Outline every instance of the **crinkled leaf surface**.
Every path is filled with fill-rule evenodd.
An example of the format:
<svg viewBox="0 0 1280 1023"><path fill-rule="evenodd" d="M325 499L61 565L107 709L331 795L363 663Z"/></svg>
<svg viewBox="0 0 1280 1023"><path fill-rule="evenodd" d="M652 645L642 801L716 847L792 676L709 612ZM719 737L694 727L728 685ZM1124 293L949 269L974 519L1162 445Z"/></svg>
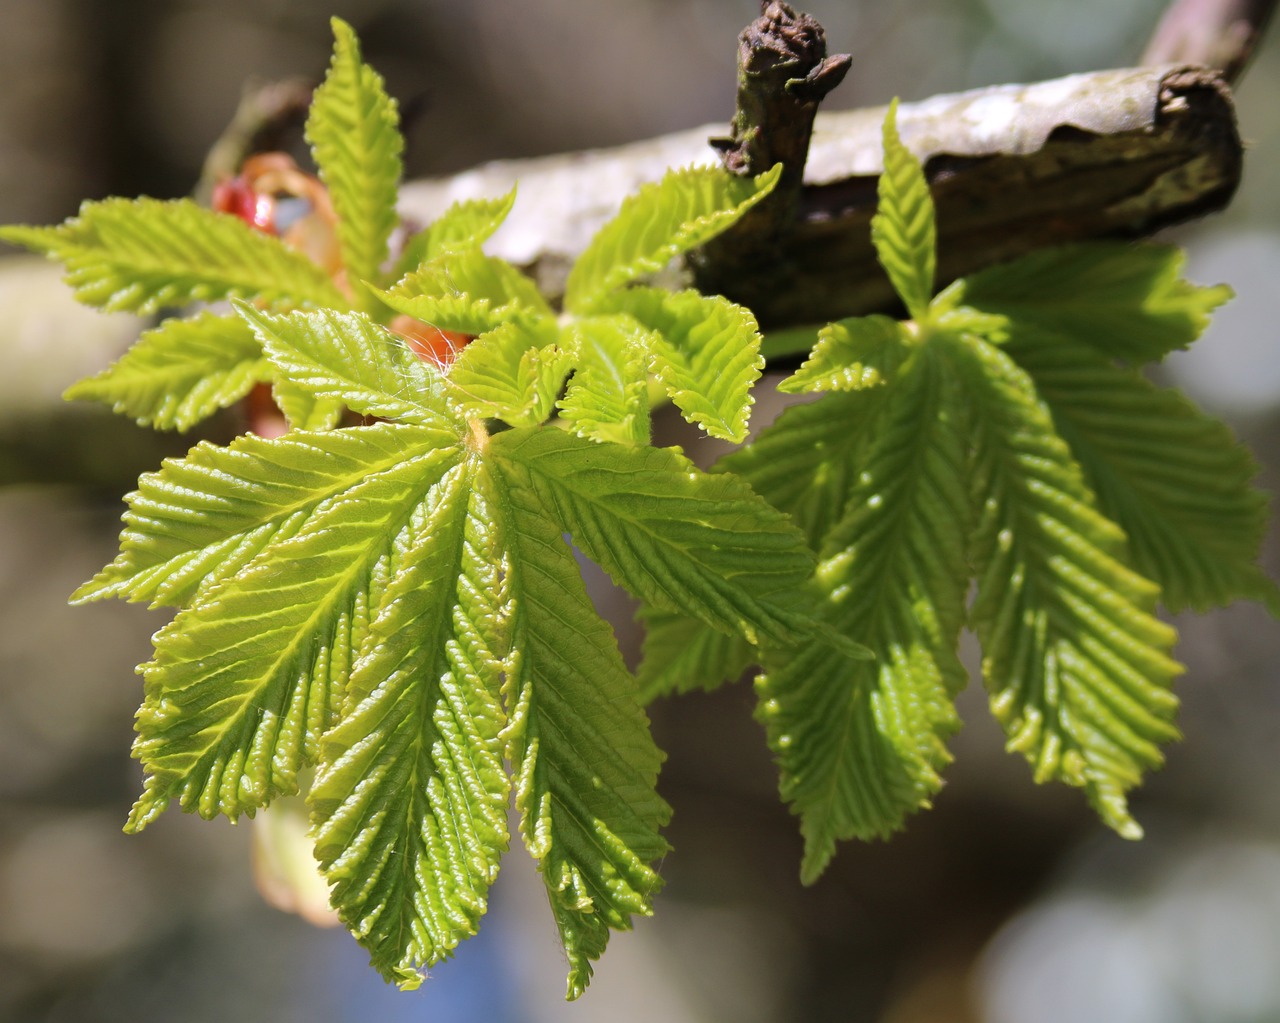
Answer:
<svg viewBox="0 0 1280 1023"><path fill-rule="evenodd" d="M944 738L959 725L952 702L966 680L955 649L965 619L967 510L963 410L938 350L924 349L902 370L893 402L863 402L863 410L872 414L858 425L872 434L843 518L826 538L818 579L827 598L828 622L871 647L876 660L850 660L827 645L814 644L765 660L766 673L758 680L759 713L780 766L782 795L799 815L806 846L801 876L810 883L824 870L838 839L880 837L901 826L906 815L924 806L941 785L938 770L950 760Z"/></svg>
<svg viewBox="0 0 1280 1023"><path fill-rule="evenodd" d="M518 319L531 327L545 321L553 332L554 315L534 282L509 263L482 254L478 249L471 248L458 251L447 251L408 275L387 292L378 292L381 299L394 310L441 328L479 336L509 320Z"/></svg>
<svg viewBox="0 0 1280 1023"><path fill-rule="evenodd" d="M401 548L417 528L430 488L458 458L457 448L439 447L436 432L413 426L389 426L381 436L401 442L389 451L366 450L364 477L326 500L289 538L276 538L236 574L197 594L196 600L155 637L155 658L143 668L146 698L138 714L135 752L147 773L146 787L130 818L129 829L138 830L163 811L171 798L209 818L219 813L234 817L266 804L274 794L296 791L298 769L315 761L319 736L330 724L335 689L343 686L367 625L368 607L389 574L395 573ZM297 439L311 443L313 460L322 462L334 438L354 431L335 431L267 442L266 457L298 453ZM221 479L217 484L237 495L268 471L253 465L244 479Z"/></svg>
<svg viewBox="0 0 1280 1023"><path fill-rule="evenodd" d="M397 281L427 262L446 253L479 246L499 228L512 209L516 196L514 188L504 196L496 199L462 200L453 204L436 220L412 236L398 260L393 279Z"/></svg>
<svg viewBox="0 0 1280 1023"><path fill-rule="evenodd" d="M624 666L611 630L591 605L574 558L519 461L495 451L503 485L504 532L509 550L514 659L507 698L512 720L504 737L515 775L522 834L545 882L569 966L568 998L580 996L590 979L593 961L602 954L611 929L629 929L633 914L650 915L652 896L661 883L653 865L668 849L658 830L671 813L654 788L662 756L652 740L634 681ZM520 431L495 436L496 443Z"/></svg>
<svg viewBox="0 0 1280 1023"><path fill-rule="evenodd" d="M879 260L912 318L919 320L925 317L933 294L936 258L936 233L933 203L921 165L903 144L896 131L896 99L891 105L883 126L884 170L878 181L878 207L871 224L872 240Z"/></svg>
<svg viewBox="0 0 1280 1023"><path fill-rule="evenodd" d="M619 315L582 317L571 320L564 329L569 347L573 353L575 368L564 397L557 403L562 417L578 434L597 440L644 444L650 440L650 403L648 383L648 334L631 316Z"/></svg>
<svg viewBox="0 0 1280 1023"><path fill-rule="evenodd" d="M759 353L760 334L751 311L718 296L704 296L693 290L670 293L656 289L636 287L620 292L607 303L609 310L628 314L652 332L649 344L653 368L674 404L680 409L686 421L698 425L712 436L737 442L744 440L753 399L750 393L765 364Z"/></svg>
<svg viewBox="0 0 1280 1023"><path fill-rule="evenodd" d="M267 314L241 303L236 307L257 335L269 359L284 378L319 398L340 402L358 413L417 423L450 423L457 419L444 401L444 383L438 372L412 354L402 341L360 312L342 313L329 310L279 315Z"/></svg>
<svg viewBox="0 0 1280 1023"><path fill-rule="evenodd" d="M574 313L595 312L595 305L615 289L639 277L663 269L672 258L706 242L729 227L773 189L782 171L780 165L753 179L734 176L719 168L695 167L668 172L662 181L645 185L624 201L618 215L601 229L575 262L566 285L565 308Z"/></svg>
<svg viewBox="0 0 1280 1023"><path fill-rule="evenodd" d="M397 573L371 608L368 637L352 669L342 719L323 737L322 765L310 793L317 856L342 919L371 954L373 965L406 988L418 985L418 969L444 959L459 941L474 934L487 905L487 893L508 843L506 812L510 783L503 768L501 687L507 639L508 601L497 548L494 510L475 480L480 468L474 461L452 467L428 494L424 516L405 536Z"/></svg>
<svg viewBox="0 0 1280 1023"><path fill-rule="evenodd" d="M971 620L983 648L983 667L993 711L1009 737L1009 747L1026 755L1038 781L1059 779L1082 788L1104 821L1127 838L1142 833L1127 811L1125 792L1163 759L1158 745L1178 736L1172 721L1177 702L1169 686L1181 669L1169 656L1176 633L1152 616L1159 587L1127 567L1124 533L1095 508L1093 496L1028 376L999 348L963 335L951 347L957 372L970 397L975 457L970 488L977 524L970 557L979 580Z"/></svg>
<svg viewBox="0 0 1280 1023"><path fill-rule="evenodd" d="M91 399L110 404L114 411L129 415L141 424L160 429L185 430L215 412L240 400L255 384L270 378L270 367L252 330L238 317L205 312L191 319L173 318L142 334L130 349L107 370L70 386L63 397L74 400Z"/></svg>
<svg viewBox="0 0 1280 1023"><path fill-rule="evenodd" d="M905 325L885 316L874 315L847 319L827 325L819 332L818 341L809 357L798 371L778 386L785 393L801 393L819 391L855 391L880 386L890 379L906 356L908 349L905 343L909 338Z"/></svg>
<svg viewBox="0 0 1280 1023"><path fill-rule="evenodd" d="M713 689L739 678L747 668L758 660L757 651L741 636L712 629L699 620L645 606L640 616L645 628L641 665L637 677L642 701L646 703L660 696Z"/></svg>
<svg viewBox="0 0 1280 1023"><path fill-rule="evenodd" d="M347 303L322 269L278 239L254 230L236 217L209 211L188 200L114 199L84 203L77 217L52 228L0 227L0 238L47 254L66 264L68 281L80 301L111 311L155 312L165 307L237 297L283 307L311 305L345 309Z"/></svg>
<svg viewBox="0 0 1280 1023"><path fill-rule="evenodd" d="M780 643L797 642L810 625L807 596L801 589L813 569L812 557L797 529L734 476L704 474L676 451L595 442L555 430L514 430L494 436L491 450L506 472L532 492L586 554L603 567L617 583L656 607L696 617L719 629L739 632L749 639L769 637Z"/></svg>
<svg viewBox="0 0 1280 1023"><path fill-rule="evenodd" d="M570 367L570 354L556 344L543 345L541 339L515 320L495 328L468 344L450 367L448 380L455 403L462 414L468 417L498 418L513 426L532 426L544 422L549 416Z"/></svg>
<svg viewBox="0 0 1280 1023"><path fill-rule="evenodd" d="M315 93L306 126L306 136L318 169L338 217L337 234L343 263L350 283L380 282L388 253L388 240L399 219L396 208L403 144L395 101L387 95L380 75L361 60L359 43L351 27L335 17L330 21L336 42L326 78Z"/></svg>

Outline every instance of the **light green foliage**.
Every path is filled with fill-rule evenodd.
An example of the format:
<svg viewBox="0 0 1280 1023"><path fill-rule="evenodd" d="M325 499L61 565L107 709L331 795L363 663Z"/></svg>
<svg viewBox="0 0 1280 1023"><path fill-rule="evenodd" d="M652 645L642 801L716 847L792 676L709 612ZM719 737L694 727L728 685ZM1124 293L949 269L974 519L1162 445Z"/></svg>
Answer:
<svg viewBox="0 0 1280 1023"><path fill-rule="evenodd" d="M891 103L883 128L884 170L878 181L878 209L872 221L872 240L880 262L911 317L918 320L926 314L933 292L936 258L936 229L932 201L922 167L900 140L896 125L897 99Z"/></svg>
<svg viewBox="0 0 1280 1023"><path fill-rule="evenodd" d="M808 587L814 561L798 530L733 476L704 474L678 453L648 447L650 391L668 391L690 420L721 436L742 437L760 364L755 319L726 300L621 287L733 223L777 178L743 182L713 170L673 174L606 229L579 276L600 308L559 317L527 276L479 251L515 198L457 204L412 239L393 277L386 266L402 148L394 107L346 24L334 20L335 53L306 130L335 211L342 267L334 279L277 239L189 203L107 200L58 229L11 228L5 236L65 260L81 297L106 307L153 311L162 305L229 300L233 308L165 322L104 373L72 388L68 396L100 399L146 423L184 429L259 383L269 383L290 427L280 438L241 437L225 448L203 443L144 477L129 498L119 556L73 596L78 603L113 596L179 608L156 637L134 744L146 781L126 828L141 831L171 803L206 817L251 815L315 770L308 797L317 857L339 914L385 976L408 988L477 928L507 843L506 804L514 791L524 841L539 863L569 965L569 997L582 993L611 932L650 912L669 809L655 789L661 756L611 631L588 601L566 533L637 594L715 625L738 650L764 635L777 645L823 631ZM398 314L423 321L407 335L430 344L429 325L475 336L446 367L425 360L383 323ZM570 431L550 426L558 402ZM638 235L635 216L655 218Z"/></svg>
<svg viewBox="0 0 1280 1023"><path fill-rule="evenodd" d="M206 313L189 320L171 318L155 329L144 332L124 356L97 376L80 381L65 392L68 399L92 399L111 404L113 409L154 428L186 430L195 423L241 399L255 383L270 379L270 368L252 331L239 317Z"/></svg>
<svg viewBox="0 0 1280 1023"><path fill-rule="evenodd" d="M302 305L342 307L346 302L322 269L274 238L256 231L232 216L211 212L188 200L111 199L83 204L78 216L53 228L0 227L0 239L43 252L67 266L67 281L80 301L110 311L155 312L161 308L235 297L263 301L275 307Z"/></svg>
<svg viewBox="0 0 1280 1023"><path fill-rule="evenodd" d="M704 243L731 226L774 187L782 170L780 165L754 179L735 178L712 168L694 168L669 172L661 182L644 186L624 202L618 216L603 227L572 267L566 286L565 307L573 313L591 312L616 289L644 275L663 269L674 257Z"/></svg>
<svg viewBox="0 0 1280 1023"><path fill-rule="evenodd" d="M830 392L813 404L790 409L748 446L721 463L795 521L817 553L827 623L872 647L875 662L849 660L828 646L763 647L750 657L762 665L759 714L781 767L781 791L799 815L807 844L802 876L815 880L840 839L886 834L936 793L955 721L952 699L964 680L953 651L965 623L978 634L993 712L1041 782L1056 779L1080 787L1106 823L1130 838L1141 833L1126 809L1126 792L1161 761L1160 745L1175 737L1173 630L1152 615L1160 599L1171 609L1202 608L1248 597L1279 606L1276 588L1256 567L1266 502L1250 485L1256 466L1225 429L1176 393L1160 391L1119 360L1155 359L1194 340L1227 289L1195 287L1180 278L1182 255L1167 247L1093 243L1047 252L958 281L931 301L935 234L932 205L919 166L895 137L892 108L885 128L886 162L873 238L880 259L913 319L903 325L875 315L823 327L809 359L781 390ZM640 671L647 696L718 684L725 675L707 655L715 638L696 626L649 611L654 623ZM964 609L971 577L978 585L972 608Z"/></svg>
<svg viewBox="0 0 1280 1023"><path fill-rule="evenodd" d="M1136 835L1124 798L1174 734L1172 631L1152 616L1158 598L1184 608L1277 594L1254 564L1264 517L1250 459L1213 420L1114 361L1158 357L1191 341L1224 293L1181 282L1179 257L1164 249L1085 245L980 274L933 297L935 227L927 184L889 119L874 245L912 320L852 319L829 325L786 390L833 392L789 411L711 473L649 442L650 403L664 395L708 435L742 441L763 362L754 316L721 298L655 289L641 279L736 222L777 183L778 168L751 181L704 169L673 172L627 201L572 268L561 314L520 271L480 251L515 199L459 203L414 236L397 259L388 252L402 148L394 108L345 23L334 20L335 53L306 129L336 212L342 267L333 279L276 239L185 202L106 200L58 228L6 228L2 236L62 258L80 298L113 310L230 300L233 308L162 323L108 370L71 388L147 423L181 429L267 382L291 427L283 436L200 445L143 477L128 498L119 555L72 597L78 602L115 596L179 609L156 637L134 744L146 781L126 828L140 831L172 802L206 817L251 814L316 771L308 797L316 855L336 909L383 975L409 988L478 927L509 836L505 809L514 795L521 838L538 863L569 966L568 997L581 995L611 933L652 912L670 809L655 790L660 762L641 700L720 684L761 663L759 714L805 838L804 880L816 879L841 839L886 835L938 792L963 677L955 646L966 623L979 634L992 709L1037 776L1081 786L1110 826ZM636 679L584 589L574 547L645 603L645 663ZM464 335L455 359L434 358L432 326Z"/></svg>
<svg viewBox="0 0 1280 1023"><path fill-rule="evenodd" d="M536 347L538 340L517 321L509 321L482 335L464 349L450 370L449 381L461 413L467 416L500 419L512 426L533 426L545 421L550 414L571 364L572 355L554 344Z"/></svg>
<svg viewBox="0 0 1280 1023"><path fill-rule="evenodd" d="M338 217L337 232L343 263L352 282L377 281L388 255L388 240L399 219L396 210L403 144L395 101L387 96L380 76L361 60L358 42L351 27L336 17L331 21L336 42L328 74L315 93L306 127L306 136Z"/></svg>
<svg viewBox="0 0 1280 1023"><path fill-rule="evenodd" d="M510 212L515 202L516 192L514 188L505 196L498 199L463 200L453 204L434 222L414 234L406 244L392 275L393 279L400 280L427 262L451 251L465 250L479 245L486 240L499 228Z"/></svg>

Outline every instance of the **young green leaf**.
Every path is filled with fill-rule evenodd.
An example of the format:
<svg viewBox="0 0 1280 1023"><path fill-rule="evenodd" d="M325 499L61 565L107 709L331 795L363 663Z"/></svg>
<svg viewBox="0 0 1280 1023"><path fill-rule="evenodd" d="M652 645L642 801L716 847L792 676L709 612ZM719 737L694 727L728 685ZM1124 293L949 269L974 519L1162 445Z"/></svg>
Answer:
<svg viewBox="0 0 1280 1023"><path fill-rule="evenodd" d="M1126 532L1134 567L1160 585L1162 602L1171 610L1202 609L1250 598L1280 609L1276 587L1256 563L1267 522L1267 497L1250 486L1258 471L1256 463L1223 423L1202 414L1182 394L1156 388L1136 371L1121 370L1090 345L1017 327L1008 353L1032 376L1038 391L1053 412L1055 425L1079 462L1103 512Z"/></svg>
<svg viewBox="0 0 1280 1023"><path fill-rule="evenodd" d="M386 94L381 77L361 60L359 43L351 27L336 17L330 20L336 44L324 83L315 92L305 130L322 181L326 185L338 219L337 234L343 263L352 286L365 281L380 283L388 252L388 240L399 219L396 207L403 145L395 101Z"/></svg>
<svg viewBox="0 0 1280 1023"><path fill-rule="evenodd" d="M322 435L295 433L271 440L245 434L226 448L200 442L182 459L168 459L160 471L141 476L138 490L128 495L119 556L71 596L74 604L109 597L151 602L152 606L188 607L199 593L238 573L269 545L292 537L370 474L396 465L405 450L456 450L457 430L375 423L372 427L336 430Z"/></svg>
<svg viewBox="0 0 1280 1023"><path fill-rule="evenodd" d="M766 637L783 644L794 642L811 629L807 597L800 589L812 573L813 560L798 531L734 476L703 474L677 451L597 443L555 430L513 430L493 437L490 450L506 473L539 496L540 505L552 514L586 554L602 566L616 582L655 607L695 617L720 630L739 632L753 642Z"/></svg>
<svg viewBox="0 0 1280 1023"><path fill-rule="evenodd" d="M513 604L513 667L506 700L511 718L505 737L516 783L521 832L545 882L569 966L568 998L578 998L591 978L592 962L603 953L611 929L629 929L633 914L650 915L652 897L662 882L652 866L668 849L658 830L669 819L670 809L654 790L662 755L654 743L632 678L626 670L611 630L591 605L574 558L519 463L495 452L502 479L505 539L510 552L509 582ZM569 436L547 431L529 436ZM496 443L522 430L495 436ZM580 441L581 445L600 451L602 446Z"/></svg>
<svg viewBox="0 0 1280 1023"><path fill-rule="evenodd" d="M548 419L570 367L570 355L557 345L544 345L516 320L498 326L467 345L450 368L448 380L454 400L461 414L467 417L500 419L512 426L536 426Z"/></svg>
<svg viewBox="0 0 1280 1023"><path fill-rule="evenodd" d="M910 335L905 325L884 316L874 315L847 319L829 324L819 332L818 342L810 355L798 371L778 386L785 393L799 393L819 391L855 391L883 385L896 371L909 352Z"/></svg>
<svg viewBox="0 0 1280 1023"><path fill-rule="evenodd" d="M156 328L143 333L123 356L103 372L72 385L63 396L69 400L96 399L152 428L184 430L243 397L256 383L270 379L270 367L253 332L237 317L205 312L192 319L171 318Z"/></svg>
<svg viewBox="0 0 1280 1023"><path fill-rule="evenodd" d="M1089 344L1108 357L1138 364L1162 358L1171 351L1186 347L1202 333L1213 310L1232 296L1227 286L1201 287L1181 279L1186 256L1173 246L1101 241L1085 242L1030 254L1012 262L974 274L949 290L951 301L1002 314L1024 327Z"/></svg>
<svg viewBox="0 0 1280 1023"><path fill-rule="evenodd" d="M370 952L375 968L407 989L421 982L416 970L444 959L459 941L475 933L507 842L506 812L510 783L503 769L501 684L506 642L505 584L498 567L493 509L474 485L475 467L453 467L436 485L423 523L406 536L398 572L372 610L367 640L353 668L345 699L350 711L322 738L322 764L310 793L317 856L342 920Z"/></svg>
<svg viewBox="0 0 1280 1023"><path fill-rule="evenodd" d="M401 280L392 290L377 294L392 309L443 329L475 335L482 334L516 318L531 327L542 325L550 341L554 332L554 314L533 281L510 264L487 256L474 248L444 253Z"/></svg>
<svg viewBox="0 0 1280 1023"><path fill-rule="evenodd" d="M956 372L970 396L975 457L971 491L977 522L971 557L979 582L970 618L983 648L983 667L993 711L1009 737L1009 749L1022 752L1032 764L1037 782L1059 779L1082 788L1104 821L1127 838L1142 833L1127 811L1125 792L1163 759L1158 745L1178 736L1172 722L1177 703L1169 686L1181 669L1169 656L1176 634L1152 615L1159 587L1127 568L1124 533L1093 507L1093 497L1027 375L1000 348L961 334L950 347Z"/></svg>
<svg viewBox="0 0 1280 1023"><path fill-rule="evenodd" d="M279 315L267 314L243 303L236 309L256 333L268 358L284 378L317 398L343 403L357 413L414 423L447 423L456 419L444 400L444 382L437 371L413 355L399 339L361 313L341 313L327 310Z"/></svg>
<svg viewBox="0 0 1280 1023"><path fill-rule="evenodd" d="M515 187L504 196L496 199L463 200L453 204L436 220L410 238L399 258L391 280L398 281L424 264L446 253L479 246L497 231L512 209L516 196Z"/></svg>
<svg viewBox="0 0 1280 1023"><path fill-rule="evenodd" d="M346 410L346 403L331 396L317 396L303 386L287 379L276 379L272 386L272 398L284 416L289 430L314 431L327 431L336 428L340 423Z"/></svg>
<svg viewBox="0 0 1280 1023"><path fill-rule="evenodd" d="M641 665L637 677L641 701L646 704L658 697L700 690L711 690L739 678L760 657L755 649L739 635L714 630L696 619L644 606L639 616L645 627Z"/></svg>
<svg viewBox="0 0 1280 1023"><path fill-rule="evenodd" d="M851 660L820 643L783 652L766 650L765 673L757 683L761 700L758 713L781 768L781 792L799 815L806 846L801 878L812 884L826 867L838 839L882 837L902 826L906 815L927 805L942 783L938 772L950 759L944 739L959 726L953 703L966 678L955 649L965 619L967 511L963 409L937 349L923 349L896 379L894 400L871 406L879 414L862 426L873 434L842 520L827 538L818 578L828 598L827 622L872 647L876 660Z"/></svg>
<svg viewBox="0 0 1280 1023"><path fill-rule="evenodd" d="M936 229L933 203L921 165L899 139L896 124L897 100L890 105L883 127L884 170L878 181L878 206L871 225L872 240L879 260L912 318L919 320L925 317L933 294L936 259Z"/></svg>
<svg viewBox="0 0 1280 1023"><path fill-rule="evenodd" d="M319 735L328 728L367 625L368 609L388 577L394 578L406 538L416 532L432 487L459 457L454 449L436 447L430 433L400 426L399 439L419 441L394 451L391 463L366 461L366 477L327 501L306 524L285 541L274 541L235 575L206 590L155 637L155 658L143 668L146 698L138 714L135 753L147 770L146 788L130 815L128 830L141 830L176 797L184 810L233 817L265 805L276 794L297 791L297 771L316 760ZM316 456L321 456L336 432L310 435ZM225 480L222 486L233 491L245 489L247 481ZM280 452L297 452L278 441Z"/></svg>
<svg viewBox="0 0 1280 1023"><path fill-rule="evenodd" d="M563 330L573 354L575 368L564 397L557 403L561 416L578 435L596 440L632 444L647 444L650 436L650 405L646 332L630 316L592 316L572 319Z"/></svg>
<svg viewBox="0 0 1280 1023"><path fill-rule="evenodd" d="M652 333L649 343L653 367L669 396L688 422L696 424L712 436L739 443L745 438L752 402L751 390L765 365L759 353L760 336L754 316L747 309L718 296L704 296L693 290L670 293L656 289L635 287L615 294L607 303L609 311L627 313Z"/></svg>
<svg viewBox="0 0 1280 1023"><path fill-rule="evenodd" d="M724 457L714 469L740 475L767 503L786 514L805 535L808 547L821 552L825 539L843 515L874 434L873 429L885 403L892 399L888 388L844 394L832 393L813 403L789 407L748 445Z"/></svg>
<svg viewBox="0 0 1280 1023"><path fill-rule="evenodd" d="M572 267L566 286L565 308L574 313L590 313L613 290L641 276L663 269L673 257L705 243L731 226L773 189L781 173L781 164L753 179L732 176L720 168L694 167L668 172L660 182L648 184L624 201L619 214L599 231Z"/></svg>
<svg viewBox="0 0 1280 1023"><path fill-rule="evenodd" d="M234 297L262 301L276 308L310 305L345 309L348 304L322 269L278 239L254 230L238 218L205 209L188 200L161 201L147 198L132 200L115 198L84 204L78 216L55 228L0 227L0 238L46 253L66 265L67 281L80 301L110 311L158 312L161 308Z"/></svg>

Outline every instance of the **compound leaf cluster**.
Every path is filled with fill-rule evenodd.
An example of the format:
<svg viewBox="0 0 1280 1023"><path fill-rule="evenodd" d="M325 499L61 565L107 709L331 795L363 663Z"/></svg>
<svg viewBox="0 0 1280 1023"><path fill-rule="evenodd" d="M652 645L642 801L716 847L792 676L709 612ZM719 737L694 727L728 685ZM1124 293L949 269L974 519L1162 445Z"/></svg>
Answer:
<svg viewBox="0 0 1280 1023"><path fill-rule="evenodd" d="M57 228L5 227L0 236L60 259L80 300L148 314L201 302L216 307L159 323L109 369L69 389L158 428L184 429L268 383L290 427L282 436L199 444L141 479L128 498L118 556L72 596L78 602L114 597L178 609L146 665L135 747L146 781L126 828L140 831L172 803L205 817L250 815L307 785L316 858L338 913L385 976L408 988L477 929L508 843L507 806L515 800L521 839L537 861L569 966L568 996L581 995L612 932L651 912L670 809L655 788L661 759L642 705L658 695L720 685L758 664L759 715L805 839L804 880L818 877L841 839L887 835L939 792L965 673L956 651L962 629L978 633L992 711L1037 778L1079 786L1111 827L1136 836L1125 798L1175 734L1173 630L1155 617L1156 606L1201 608L1244 597L1280 604L1255 562L1266 515L1247 452L1181 395L1153 387L1134 367L1193 341L1226 291L1187 285L1173 249L1094 244L1045 253L959 281L934 296L936 226L927 181L888 117L873 243L910 319L875 316L830 323L784 391L822 395L787 412L710 472L649 441L652 405L667 399L709 436L743 442L763 359L753 314L721 297L658 289L644 279L736 222L777 183L779 168L752 180L709 169L674 171L628 200L572 267L559 311L520 270L482 251L516 197L459 202L392 252L402 148L395 107L346 24L334 19L334 57L306 124L320 182L311 214L332 230L331 259L317 262L275 234L186 202L104 200ZM634 676L584 589L575 548L643 602L644 661Z"/></svg>

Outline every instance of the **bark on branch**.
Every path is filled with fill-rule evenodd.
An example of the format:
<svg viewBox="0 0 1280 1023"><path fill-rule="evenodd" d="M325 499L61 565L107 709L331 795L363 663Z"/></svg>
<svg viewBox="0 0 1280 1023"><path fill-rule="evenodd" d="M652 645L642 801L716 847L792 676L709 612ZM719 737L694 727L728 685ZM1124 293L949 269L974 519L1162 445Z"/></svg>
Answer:
<svg viewBox="0 0 1280 1023"><path fill-rule="evenodd" d="M986 88L900 106L897 123L904 140L925 163L939 211L941 282L1037 248L1085 238L1141 236L1225 207L1240 179L1242 149L1229 90L1219 74L1202 67L1169 66L1081 74L1038 84ZM726 291L752 308L765 326L774 328L821 321L892 306L892 296L870 248L869 220L874 208L884 107L817 115L797 220L767 275ZM630 145L538 159L494 162L448 179L414 182L402 193L402 207L414 219L430 220L456 199L498 195L519 181L520 197L509 220L489 244L490 251L532 269L549 293L557 291L568 264L626 195L671 167L716 161L707 140L718 128L705 127Z"/></svg>

